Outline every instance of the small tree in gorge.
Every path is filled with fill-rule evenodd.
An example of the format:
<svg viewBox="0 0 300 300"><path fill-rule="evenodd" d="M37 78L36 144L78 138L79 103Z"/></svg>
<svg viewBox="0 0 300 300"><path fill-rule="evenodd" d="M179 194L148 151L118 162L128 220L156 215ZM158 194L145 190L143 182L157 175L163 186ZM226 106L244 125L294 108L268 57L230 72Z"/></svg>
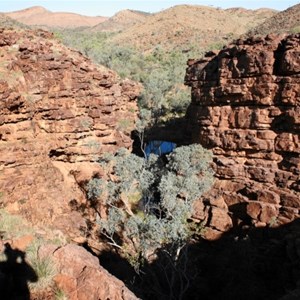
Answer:
<svg viewBox="0 0 300 300"><path fill-rule="evenodd" d="M98 212L98 221L101 235L107 239L109 243L115 247L125 255L131 263L137 266L144 259L148 259L158 249L170 244L170 254L175 260L180 250L193 233L191 223L191 219L193 212L193 202L199 198L213 183L213 175L210 165L212 158L211 153L197 144L177 148L173 153L167 155L167 162L152 154L147 160L130 153L126 149L121 149L113 156L109 158L101 158L100 162L107 175L102 178L95 178L90 181L87 188L89 198Z"/></svg>

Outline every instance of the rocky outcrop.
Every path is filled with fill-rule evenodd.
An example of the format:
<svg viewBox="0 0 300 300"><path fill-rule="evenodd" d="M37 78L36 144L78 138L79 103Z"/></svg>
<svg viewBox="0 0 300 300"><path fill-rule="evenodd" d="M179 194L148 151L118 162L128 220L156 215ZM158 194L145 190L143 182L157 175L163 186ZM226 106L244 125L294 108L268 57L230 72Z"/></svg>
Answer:
<svg viewBox="0 0 300 300"><path fill-rule="evenodd" d="M9 211L19 213L34 223L40 222L55 226L74 238L86 233L87 227L80 213L72 210L69 203L83 204L86 198L75 180L87 180L94 172L99 172L96 160L99 155L123 147L131 148L130 132L134 127L137 109L135 100L139 92L139 86L128 80L122 80L113 72L103 67L94 65L77 51L70 50L56 41L50 33L43 31L1 30L0 29L0 201Z"/></svg>
<svg viewBox="0 0 300 300"><path fill-rule="evenodd" d="M299 54L300 48L300 34L286 37L268 36L264 38L250 38L246 40L240 40L217 53L210 52L202 59L189 61L185 83L192 87L192 102L187 113L188 129L193 141L199 143L213 151L216 181L213 190L205 200L197 205L198 218L206 219L213 237L216 233L225 231L234 224L253 224L257 226L273 226L283 224L299 217L300 195L300 68Z"/></svg>
<svg viewBox="0 0 300 300"><path fill-rule="evenodd" d="M60 248L53 246L42 247L39 252L39 257L47 257L51 256L54 263L57 269L57 274L54 279L57 287L63 291L67 299L74 300L104 299L129 300L139 299L134 294L127 289L124 283L113 276L100 266L98 259L81 247L69 244Z"/></svg>

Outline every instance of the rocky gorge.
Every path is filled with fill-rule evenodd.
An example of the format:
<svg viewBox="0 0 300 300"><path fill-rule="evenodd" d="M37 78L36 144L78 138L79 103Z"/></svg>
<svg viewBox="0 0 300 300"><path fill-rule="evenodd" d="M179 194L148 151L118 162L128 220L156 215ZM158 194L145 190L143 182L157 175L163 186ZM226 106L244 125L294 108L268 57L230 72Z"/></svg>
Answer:
<svg viewBox="0 0 300 300"><path fill-rule="evenodd" d="M186 115L186 126L178 129L186 139L185 143L199 143L214 153L215 186L195 204L195 218L205 226L202 243L191 245L184 275L188 279L186 299L280 299L286 291L299 289L299 239L300 159L300 143L299 138L300 116L299 62L300 35L282 36L271 36L239 40L218 52L208 52L204 58L189 61L185 82L192 88L192 100ZM46 226L67 237L68 243L62 246L51 245L38 249L41 257L52 257L59 271L54 280L70 299L137 299L124 283L105 271L105 260L98 259L82 247L90 248L93 241L87 239L96 217L89 215L85 217L79 208L88 202L82 184L95 176L101 177L101 169L97 161L98 155L116 151L119 147L132 148L131 132L134 128L138 113L136 101L141 89L140 85L127 79L122 80L112 71L96 65L77 51L66 48L46 31L0 29L0 206L13 214L21 215L33 225ZM138 288L127 280L127 285L140 297L147 295L147 289L158 284L162 290L171 287L150 277L154 281L143 279ZM163 276L170 273L160 271L167 265L159 260L148 267ZM29 242L13 240L12 245L24 252ZM243 289L251 285L246 296ZM115 270L121 267L115 259ZM153 293L144 298L153 300ZM166 294L160 299L169 299Z"/></svg>

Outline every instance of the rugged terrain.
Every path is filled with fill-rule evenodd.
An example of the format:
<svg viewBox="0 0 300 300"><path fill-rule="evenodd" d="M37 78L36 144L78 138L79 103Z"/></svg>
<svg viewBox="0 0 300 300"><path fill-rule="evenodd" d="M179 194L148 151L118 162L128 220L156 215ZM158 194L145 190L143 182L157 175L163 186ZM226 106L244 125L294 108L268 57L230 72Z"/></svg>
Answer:
<svg viewBox="0 0 300 300"><path fill-rule="evenodd" d="M53 27L66 28L87 27L94 26L106 20L106 17L93 17L85 16L73 13L63 12L52 12L42 7L38 6L34 6L23 10L13 12L5 13L5 15L17 21L27 25L32 25L40 27Z"/></svg>
<svg viewBox="0 0 300 300"><path fill-rule="evenodd" d="M220 51L209 52L204 58L189 60L185 83L192 88L192 102L186 114L187 128L181 137L187 143L200 143L214 152L215 186L196 204L194 217L205 229L201 232L206 240L196 237L192 244L182 250L180 258L175 266L158 251L157 260L145 265L139 276L115 253L101 252L100 261L83 247L99 255L98 240L94 245L90 235L96 218L89 210L83 186L91 177L97 178L103 175L97 160L100 154L116 151L120 147L132 148L131 134L137 117L137 99L141 86L129 80L121 80L116 73L93 63L77 51L69 49L57 42L49 32L8 29L0 29L0 202L6 212L23 216L34 228L34 233L26 234L18 227L19 237L14 237L7 228L12 222L6 220L4 211L0 210L1 251L8 241L18 256L34 239L47 238L47 244L38 248L38 259L50 257L56 265L55 283L70 299L81 300L92 298L135 299L124 283L143 299L169 299L179 291L188 299L298 299L300 271L299 239L300 153L299 67L300 35L241 39ZM194 37L203 29L195 27L186 30L185 23L192 27L192 17L199 18L200 10L180 5L180 13L174 8L161 12L161 20L152 15L147 17L145 24L152 19L159 25L169 18L176 29L180 19L185 22L175 40L170 37L166 43L168 25L163 25L162 35L156 40L151 39L161 32L140 32L134 37L145 33L151 43L144 46L143 36L135 46L147 52L158 42L167 49ZM206 36L220 33L223 41L234 36L230 32L239 24L242 32L255 23L252 11L241 9L224 10L200 7L203 13L202 26L207 27L219 17L218 25L203 33L204 46L216 40L206 40ZM51 299L54 292L45 290L44 297L37 293L32 294L32 299ZM182 119L179 127L174 122L172 131L176 136L185 129ZM261 21L274 11L260 10L255 12ZM0 291L6 281L0 256ZM59 237L67 239L59 245L52 242ZM130 27L143 30L143 22ZM103 267L120 278L123 282L113 277ZM248 23L239 23L240 18L246 17ZM135 44L128 34L129 45ZM231 21L226 24L228 15Z"/></svg>
<svg viewBox="0 0 300 300"><path fill-rule="evenodd" d="M134 100L138 94L139 86L128 80L121 81L116 74L102 67L97 67L76 51L70 50L55 41L49 33L42 31L37 32L6 30L1 29L1 52L0 153L1 171L0 180L1 202L13 211L26 215L34 222L47 222L70 232L79 230L80 224L74 214L74 224L65 225L64 213L69 212L68 203L75 199L80 203L84 198L74 179L74 175L80 173L80 166L84 165L85 170L90 169L100 153L111 151L123 146L131 147L130 132L134 125L136 114L136 104Z"/></svg>
<svg viewBox="0 0 300 300"><path fill-rule="evenodd" d="M43 226L58 232L60 236L66 236L68 240L84 243L88 228L84 218L78 211L74 211L74 206L85 205L85 196L77 181L84 181L100 171L96 162L99 155L123 147L131 148L130 132L134 127L137 109L135 100L139 93L139 85L128 80L121 81L117 74L103 67L93 65L89 60L76 51L67 48L57 42L49 32L7 29L0 29L0 68L1 72L0 85L0 195L1 207L10 212L24 217L33 226ZM119 299L128 296L113 294L121 293L120 282L105 292L108 280L111 285L114 280L93 262L89 272L85 263L79 259L71 264L78 267L72 271L67 267L70 256L63 254L58 261L63 260L60 271L61 277L56 281L68 295L78 289L77 284L83 283L91 277L91 272L104 282L101 288L95 285L89 291L99 296L103 292ZM87 299L78 293L69 299ZM73 248L73 253L82 252L79 257L86 255L83 250ZM86 275L79 280L81 269L86 269ZM9 228L1 233L10 236ZM130 300L134 296L129 293ZM70 287L70 279L73 283Z"/></svg>
<svg viewBox="0 0 300 300"><path fill-rule="evenodd" d="M214 162L217 180L215 184L215 193L211 192L208 201L210 209L202 207L203 211L209 210L208 222L213 232L224 231L233 226L240 224L259 226L276 226L290 222L299 217L300 181L299 173L300 163L299 123L300 117L299 60L300 34L284 38L269 35L265 38L252 38L241 40L218 53L209 52L204 59L190 60L185 82L192 87L192 101L187 114L192 141L212 150L215 156Z"/></svg>
<svg viewBox="0 0 300 300"><path fill-rule="evenodd" d="M249 36L254 35L265 35L271 33L296 33L300 31L300 4L291 7L265 20L264 22L253 29L248 33Z"/></svg>
<svg viewBox="0 0 300 300"><path fill-rule="evenodd" d="M86 27L93 32L113 32L117 33L109 42L118 45L133 47L143 51L148 51L160 47L167 50L175 49L188 50L199 45L204 49L208 46L214 48L218 48L252 28L260 24L269 18L277 14L277 11L269 9L248 10L241 8L223 9L204 6L178 5L157 13L149 14L143 12L131 10L124 10L119 12L112 17L108 18L104 17L89 17L76 14L59 12L51 12L42 7L37 6L22 10L4 14L15 20L25 24L47 28L67 28Z"/></svg>

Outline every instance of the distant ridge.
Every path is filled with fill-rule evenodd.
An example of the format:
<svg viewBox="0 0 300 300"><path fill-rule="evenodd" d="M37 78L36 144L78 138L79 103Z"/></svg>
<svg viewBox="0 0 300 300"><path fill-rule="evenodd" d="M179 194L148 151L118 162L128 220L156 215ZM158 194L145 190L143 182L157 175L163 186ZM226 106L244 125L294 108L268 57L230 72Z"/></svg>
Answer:
<svg viewBox="0 0 300 300"><path fill-rule="evenodd" d="M111 40L111 42L120 45L125 45L132 46L143 51L150 51L156 47L161 47L165 49L169 49L189 47L193 44L205 47L212 44L219 48L221 44L226 44L228 40L238 37L242 34L246 33L249 29L261 23L278 12L270 9L258 10L249 10L241 8L236 8L225 10L218 8L196 5L178 5L154 14L147 16L142 23L135 24L126 28L120 33L116 34ZM98 26L101 27L103 23Z"/></svg>
<svg viewBox="0 0 300 300"><path fill-rule="evenodd" d="M271 33L293 33L300 32L300 4L297 4L279 13L268 19L264 22L248 32L248 35L254 35L256 34L261 35L265 35Z"/></svg>
<svg viewBox="0 0 300 300"><path fill-rule="evenodd" d="M40 6L36 6L28 8L18 11L10 12L4 14L17 21L27 25L45 27L57 27L66 28L87 27L91 27L96 25L108 19L107 17L97 16L98 17L84 16L79 14L66 12L52 12Z"/></svg>
<svg viewBox="0 0 300 300"><path fill-rule="evenodd" d="M125 10L120 11L110 18L103 22L95 26L94 26L93 30L96 31L109 31L111 32L123 30L131 26L145 22L146 20L151 14L145 12L127 9Z"/></svg>

